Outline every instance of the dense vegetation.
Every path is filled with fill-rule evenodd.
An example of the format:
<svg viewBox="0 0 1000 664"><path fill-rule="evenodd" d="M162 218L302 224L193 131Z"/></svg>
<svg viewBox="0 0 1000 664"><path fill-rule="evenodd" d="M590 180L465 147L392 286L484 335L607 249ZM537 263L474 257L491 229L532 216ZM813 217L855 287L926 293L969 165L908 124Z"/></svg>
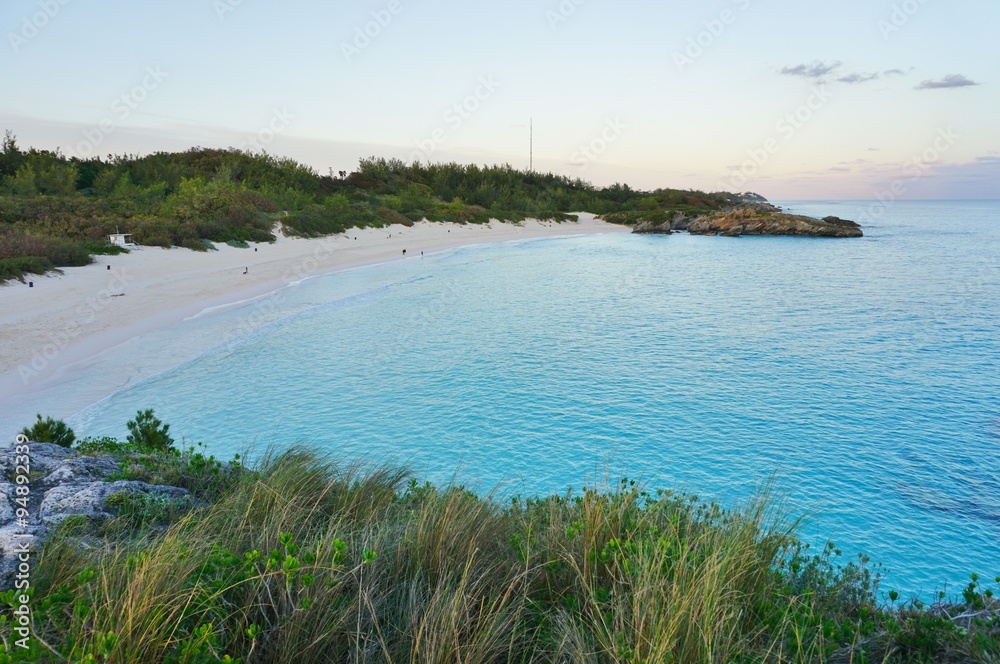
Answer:
<svg viewBox="0 0 1000 664"><path fill-rule="evenodd" d="M416 483L398 468L348 466L312 450L301 448L266 455L251 468L237 461L225 465L195 449L176 451L164 425L147 411L138 413L128 441L83 439L74 445L86 454L115 453L121 461L121 477L186 487L196 500L178 501L116 493L108 500L119 516L96 523L72 516L46 544L33 574L33 639L27 652L12 646L9 608L0 618L1 662L35 661L187 663L218 662L616 662L996 662L1000 656L1000 605L975 577L959 597L928 606L879 591L880 573L866 558L840 566L833 544L815 554L795 538L795 525L769 493L731 510L666 491L652 491L625 479L615 487L541 498L483 498L459 486L439 487Z"/></svg>
<svg viewBox="0 0 1000 664"><path fill-rule="evenodd" d="M607 220L627 224L642 219L661 221L678 212L710 211L738 201L733 195L671 190L643 192L619 184L601 190L582 180L517 170L509 166L422 165L375 158L362 159L356 172L322 175L295 161L259 153L197 148L184 152L85 159L67 158L57 152L21 149L8 131L0 152L0 281L56 268L89 264L92 255L120 251L107 243L109 233L131 232L137 244L205 250L214 242L272 242L278 225L285 234L310 237L340 233L350 228L412 223L421 220L484 224L490 220L519 221L526 219L567 220L575 210L607 215Z"/></svg>

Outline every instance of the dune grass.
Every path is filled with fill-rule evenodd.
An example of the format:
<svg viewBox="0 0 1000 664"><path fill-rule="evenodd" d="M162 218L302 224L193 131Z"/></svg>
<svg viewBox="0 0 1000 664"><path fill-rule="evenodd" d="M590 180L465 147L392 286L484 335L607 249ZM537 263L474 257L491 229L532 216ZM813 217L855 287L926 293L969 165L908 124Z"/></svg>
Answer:
<svg viewBox="0 0 1000 664"><path fill-rule="evenodd" d="M596 663L894 661L998 661L997 623L978 629L978 643L939 625L920 633L931 641L919 644L910 621L876 602L878 576L865 562L833 566L833 547L813 556L795 537L796 523L769 490L731 510L668 492L650 492L631 481L574 495L502 500L478 496L463 488L418 485L402 469L345 465L305 447L267 455L252 469L227 476L226 488L181 515L123 501L115 522L102 526L103 541L71 521L50 540L36 566L33 649L22 652L5 643L0 661L153 662L423 662L592 662ZM992 598L977 594L985 610Z"/></svg>

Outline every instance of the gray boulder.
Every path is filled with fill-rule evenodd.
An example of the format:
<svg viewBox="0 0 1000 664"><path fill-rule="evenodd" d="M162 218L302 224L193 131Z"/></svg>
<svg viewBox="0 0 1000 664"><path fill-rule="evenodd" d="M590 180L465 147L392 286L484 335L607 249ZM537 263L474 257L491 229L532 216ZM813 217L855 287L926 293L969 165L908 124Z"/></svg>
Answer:
<svg viewBox="0 0 1000 664"><path fill-rule="evenodd" d="M36 556L53 528L71 516L82 516L94 521L114 516L114 510L106 503L109 497L120 492L136 495L155 495L174 500L195 502L189 491L177 487L153 485L143 482L122 480L110 482L106 479L121 470L119 460L111 455L84 456L73 450L50 444L30 443L28 515L24 523L18 523L16 516L16 497L17 455L13 447L0 449L0 590L11 589L26 552L32 567L38 562Z"/></svg>
<svg viewBox="0 0 1000 664"><path fill-rule="evenodd" d="M66 484L54 487L46 492L40 506L39 517L41 522L48 525L59 523L70 516L85 516L91 518L103 518L113 516L106 503L108 496L121 492L136 495L156 495L178 500L190 499L189 492L181 488L148 484L144 482L123 480L112 482L92 482L84 484Z"/></svg>

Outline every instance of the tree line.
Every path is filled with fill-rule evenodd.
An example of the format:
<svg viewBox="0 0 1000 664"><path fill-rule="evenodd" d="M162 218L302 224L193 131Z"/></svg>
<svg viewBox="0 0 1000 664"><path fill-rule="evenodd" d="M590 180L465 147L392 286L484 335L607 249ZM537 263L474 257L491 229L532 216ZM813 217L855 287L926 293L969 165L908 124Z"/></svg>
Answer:
<svg viewBox="0 0 1000 664"><path fill-rule="evenodd" d="M159 152L147 155L112 155L83 159L67 157L57 151L19 148L15 135L7 131L0 152L0 281L62 267L92 263L92 255L121 252L107 241L109 233L130 232L136 244L206 251L218 243L274 242L277 227L286 235L312 237L341 233L351 228L382 227L395 223L410 225L420 220L480 224L495 220L517 222L530 218L557 221L573 219L572 212L593 212L612 222L630 224L643 220L663 221L674 214L710 211L741 202L738 195L662 188L648 193L620 183L602 189L578 178L516 169L509 165L420 164L373 157L362 159L355 171L323 174L290 158L233 149L192 148L183 152Z"/></svg>

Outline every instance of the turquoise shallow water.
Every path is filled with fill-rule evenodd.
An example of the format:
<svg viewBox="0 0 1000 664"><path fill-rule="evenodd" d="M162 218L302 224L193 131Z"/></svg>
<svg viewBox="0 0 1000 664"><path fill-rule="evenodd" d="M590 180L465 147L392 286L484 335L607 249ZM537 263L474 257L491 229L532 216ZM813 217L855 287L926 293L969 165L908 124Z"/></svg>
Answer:
<svg viewBox="0 0 1000 664"><path fill-rule="evenodd" d="M1000 569L1000 203L898 203L875 221L858 205L843 203L788 204L793 211L863 220L867 237L858 240L602 235L475 247L312 279L250 306L191 322L201 339L229 340L192 362L132 386L72 418L80 435L124 434L124 423L138 408L152 407L175 431L225 457L252 444L312 442L350 457L395 459L435 482L457 477L484 490L504 481L506 491L533 493L577 487L607 471L642 478L655 487L680 487L726 503L746 496L771 475L809 517L801 533L814 542L830 536L847 552L863 551L891 568L890 586L919 594L962 583L973 570L993 577Z"/></svg>

